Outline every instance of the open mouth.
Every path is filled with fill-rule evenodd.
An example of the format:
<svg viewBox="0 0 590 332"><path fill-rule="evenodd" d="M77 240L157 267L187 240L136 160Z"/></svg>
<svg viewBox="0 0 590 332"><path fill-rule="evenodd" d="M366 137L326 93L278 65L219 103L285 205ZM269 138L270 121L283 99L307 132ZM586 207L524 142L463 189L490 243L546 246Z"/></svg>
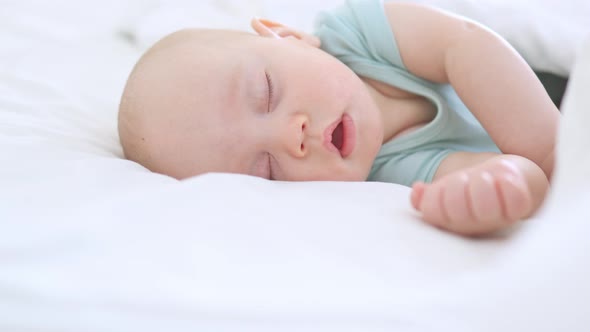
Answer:
<svg viewBox="0 0 590 332"><path fill-rule="evenodd" d="M344 114L341 119L336 121L327 128L326 128L324 136L324 144L330 151L337 152L344 158L351 154L355 145L355 128L353 120L348 114Z"/></svg>
<svg viewBox="0 0 590 332"><path fill-rule="evenodd" d="M343 136L343 130L344 132L343 125L343 121L340 121L334 130L332 134L332 139L331 141L334 146L340 151L341 151L343 144L344 137Z"/></svg>

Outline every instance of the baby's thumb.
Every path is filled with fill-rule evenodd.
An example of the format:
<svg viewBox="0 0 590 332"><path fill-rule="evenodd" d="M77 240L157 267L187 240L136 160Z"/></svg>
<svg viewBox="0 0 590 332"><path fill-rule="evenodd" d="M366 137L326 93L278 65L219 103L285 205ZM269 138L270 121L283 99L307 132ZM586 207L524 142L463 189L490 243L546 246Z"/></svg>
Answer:
<svg viewBox="0 0 590 332"><path fill-rule="evenodd" d="M422 182L417 182L413 184L412 189L411 195L410 197L412 206L417 210L420 210L420 207L426 185Z"/></svg>

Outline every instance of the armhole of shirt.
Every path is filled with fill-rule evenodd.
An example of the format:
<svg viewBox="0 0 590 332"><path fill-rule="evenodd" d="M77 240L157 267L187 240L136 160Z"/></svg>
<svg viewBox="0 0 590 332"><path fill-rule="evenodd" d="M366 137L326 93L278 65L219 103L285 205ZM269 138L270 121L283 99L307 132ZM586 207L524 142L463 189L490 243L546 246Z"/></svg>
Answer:
<svg viewBox="0 0 590 332"><path fill-rule="evenodd" d="M359 29L362 33L363 38L368 47L369 53L381 62L385 60L391 64L407 71L406 67L402 60L395 36L386 13L385 1L381 0L347 0L348 10L347 14L352 15L351 19L357 24Z"/></svg>

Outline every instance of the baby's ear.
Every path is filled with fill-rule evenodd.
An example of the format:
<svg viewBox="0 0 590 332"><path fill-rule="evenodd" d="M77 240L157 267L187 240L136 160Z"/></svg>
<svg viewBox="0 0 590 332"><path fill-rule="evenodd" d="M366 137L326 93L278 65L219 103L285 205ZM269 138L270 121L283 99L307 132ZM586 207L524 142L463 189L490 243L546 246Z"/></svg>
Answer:
<svg viewBox="0 0 590 332"><path fill-rule="evenodd" d="M307 33L296 30L283 24L264 19L261 19L256 17L252 19L251 24L252 27L260 36L274 38L295 38L304 42L314 47L319 47L321 43L319 39L315 36Z"/></svg>

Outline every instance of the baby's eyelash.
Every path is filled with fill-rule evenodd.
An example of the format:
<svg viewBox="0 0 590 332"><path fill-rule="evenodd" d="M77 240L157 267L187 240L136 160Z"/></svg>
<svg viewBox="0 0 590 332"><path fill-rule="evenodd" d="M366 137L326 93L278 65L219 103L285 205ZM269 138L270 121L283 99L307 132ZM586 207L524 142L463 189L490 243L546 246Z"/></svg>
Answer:
<svg viewBox="0 0 590 332"><path fill-rule="evenodd" d="M271 78L269 74L267 73L265 73L266 78L267 82L268 90L268 97L267 108L267 112L270 112L271 110L271 103L273 95L273 83Z"/></svg>
<svg viewBox="0 0 590 332"><path fill-rule="evenodd" d="M272 158L273 158L271 154L269 153L267 153L268 157L268 163L269 175L268 179L270 180L274 180L272 165Z"/></svg>

